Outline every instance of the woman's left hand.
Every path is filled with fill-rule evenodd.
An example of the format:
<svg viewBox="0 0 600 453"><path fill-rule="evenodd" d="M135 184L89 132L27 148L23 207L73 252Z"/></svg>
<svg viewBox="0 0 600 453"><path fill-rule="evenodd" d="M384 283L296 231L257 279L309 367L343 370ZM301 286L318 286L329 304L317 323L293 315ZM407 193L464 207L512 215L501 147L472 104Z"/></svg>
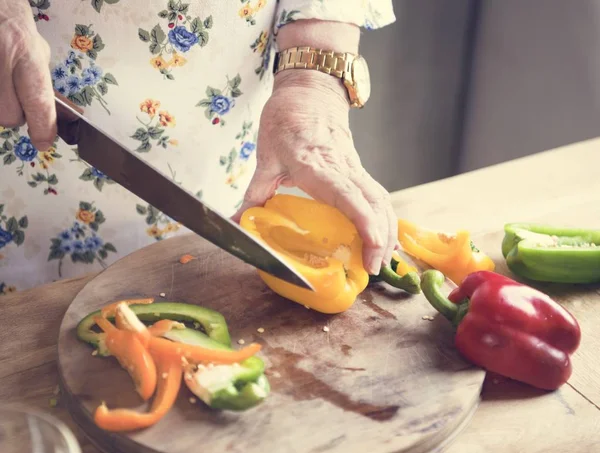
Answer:
<svg viewBox="0 0 600 453"><path fill-rule="evenodd" d="M238 221L245 210L253 206L262 206L275 192L279 185L297 187L312 197L337 208L353 222L363 241L363 260L366 270L373 275L379 273L382 263L389 263L397 241L397 217L393 210L389 194L363 167L354 145L349 126L349 105L346 92L340 80L323 73L307 70L283 71L276 75L273 93L264 108L261 117L257 143L257 168L246 192L244 202L232 219Z"/></svg>

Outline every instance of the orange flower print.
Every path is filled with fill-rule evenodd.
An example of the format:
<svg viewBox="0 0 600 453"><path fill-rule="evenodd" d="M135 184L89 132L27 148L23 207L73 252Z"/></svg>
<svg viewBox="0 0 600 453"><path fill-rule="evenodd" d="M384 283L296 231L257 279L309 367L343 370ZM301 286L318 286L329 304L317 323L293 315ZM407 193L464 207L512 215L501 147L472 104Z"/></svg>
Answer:
<svg viewBox="0 0 600 453"><path fill-rule="evenodd" d="M149 118L154 118L156 111L160 106L160 102L152 99L147 99L140 103L140 111L144 113L146 113L151 117Z"/></svg>
<svg viewBox="0 0 600 453"><path fill-rule="evenodd" d="M159 111L159 121L162 126L167 127L174 127L176 123L174 118L169 112L165 111L161 111L160 113Z"/></svg>
<svg viewBox="0 0 600 453"><path fill-rule="evenodd" d="M187 62L187 61L183 56L178 54L175 51L172 56L172 57L168 63L168 67L179 67L184 66Z"/></svg>
<svg viewBox="0 0 600 453"><path fill-rule="evenodd" d="M250 0L245 0L247 1L242 0L243 5L238 12L239 16L243 19L250 25L256 25L255 15L267 4L267 0L258 0L254 7L252 6Z"/></svg>
<svg viewBox="0 0 600 453"><path fill-rule="evenodd" d="M250 3L246 3L239 11L238 13L240 17L246 19L252 16L254 12L253 8L250 5Z"/></svg>
<svg viewBox="0 0 600 453"><path fill-rule="evenodd" d="M162 237L163 232L157 225L153 225L146 230L146 231L148 235L157 239Z"/></svg>
<svg viewBox="0 0 600 453"><path fill-rule="evenodd" d="M84 223L89 225L95 221L95 213L89 210L78 209L76 216L76 219L79 220Z"/></svg>
<svg viewBox="0 0 600 453"><path fill-rule="evenodd" d="M85 53L93 48L93 41L88 36L75 34L71 42L71 46L73 49L78 50Z"/></svg>
<svg viewBox="0 0 600 453"><path fill-rule="evenodd" d="M170 145L176 146L179 142L165 133L165 128L169 127L173 128L176 124L175 116L170 113L166 110L157 111L161 105L161 101L150 98L148 98L139 104L140 112L148 114L148 117L137 117L138 122L144 127L138 127L134 133L130 137L140 142L136 150L139 152L149 152L152 148L153 142L158 146L166 149Z"/></svg>
<svg viewBox="0 0 600 453"><path fill-rule="evenodd" d="M165 69L169 67L168 63L164 60L162 56L158 56L156 57L151 59L150 62L153 67L157 69Z"/></svg>
<svg viewBox="0 0 600 453"><path fill-rule="evenodd" d="M169 0L167 9L158 12L159 21L150 29L138 28L138 37L142 42L147 43L149 52L156 57L150 60L153 67L159 70L165 80L175 80L174 68L184 66L190 57L184 58L181 54L191 55L194 49L201 48L207 45L209 41L209 31L213 26L213 19L210 15L202 19L198 16L194 17L189 10L190 3L185 3L181 0Z"/></svg>

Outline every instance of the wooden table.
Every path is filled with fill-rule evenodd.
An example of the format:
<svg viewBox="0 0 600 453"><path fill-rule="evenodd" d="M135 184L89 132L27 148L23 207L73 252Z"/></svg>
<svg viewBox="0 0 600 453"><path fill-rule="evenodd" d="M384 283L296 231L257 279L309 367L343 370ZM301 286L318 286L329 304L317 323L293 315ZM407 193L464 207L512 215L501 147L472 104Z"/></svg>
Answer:
<svg viewBox="0 0 600 453"><path fill-rule="evenodd" d="M394 193L393 200L398 215L428 227L453 231L464 227L473 233L476 244L496 261L498 272L508 273L500 252L503 224L516 221L535 221L583 227L600 227L600 139L595 139ZM582 343L574 358L574 372L569 382L556 392L547 393L494 376L488 376L482 395L483 401L470 423L444 451L451 453L479 453L485 451L516 453L600 452L600 333L600 291L597 286L582 288L551 287L548 292L559 299L577 317L583 332ZM92 275L54 283L0 298L0 401L24 403L55 414L72 428L80 439L84 453L98 452L85 440L61 405L51 409L49 402L57 388L56 345L59 324L66 309L79 290L93 277Z"/></svg>

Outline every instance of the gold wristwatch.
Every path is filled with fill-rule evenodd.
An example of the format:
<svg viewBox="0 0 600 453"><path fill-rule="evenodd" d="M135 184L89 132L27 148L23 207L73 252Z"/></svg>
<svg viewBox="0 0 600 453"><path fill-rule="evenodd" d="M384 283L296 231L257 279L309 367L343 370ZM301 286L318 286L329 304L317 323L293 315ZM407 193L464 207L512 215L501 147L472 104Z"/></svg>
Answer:
<svg viewBox="0 0 600 453"><path fill-rule="evenodd" d="M369 70L365 59L359 55L348 53L342 53L307 47L294 47L278 52L275 57L274 74L287 69L310 69L317 70L341 79L347 91L351 107L362 108L370 97L371 88Z"/></svg>

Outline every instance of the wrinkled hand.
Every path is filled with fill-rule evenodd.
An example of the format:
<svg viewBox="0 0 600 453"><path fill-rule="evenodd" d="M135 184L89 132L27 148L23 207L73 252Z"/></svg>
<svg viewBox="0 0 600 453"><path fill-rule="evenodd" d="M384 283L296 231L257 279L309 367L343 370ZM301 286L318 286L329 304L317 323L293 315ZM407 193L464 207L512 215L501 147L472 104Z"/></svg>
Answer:
<svg viewBox="0 0 600 453"><path fill-rule="evenodd" d="M56 136L56 116L51 79L49 69L50 47L37 31L31 8L27 0L0 0L0 126L15 127L28 123L30 137L34 146L43 152L51 146Z"/></svg>
<svg viewBox="0 0 600 453"><path fill-rule="evenodd" d="M296 70L277 73L273 94L264 107L261 117L257 143L257 168L248 188L242 206L233 217L237 222L245 210L253 206L262 206L275 192L279 185L297 187L313 198L336 207L354 223L363 240L363 259L366 270L372 274L378 274L382 263L390 263L392 253L397 243L397 217L393 211L388 192L368 174L362 165L354 145L349 126L349 107L344 88L339 80L316 71Z"/></svg>

